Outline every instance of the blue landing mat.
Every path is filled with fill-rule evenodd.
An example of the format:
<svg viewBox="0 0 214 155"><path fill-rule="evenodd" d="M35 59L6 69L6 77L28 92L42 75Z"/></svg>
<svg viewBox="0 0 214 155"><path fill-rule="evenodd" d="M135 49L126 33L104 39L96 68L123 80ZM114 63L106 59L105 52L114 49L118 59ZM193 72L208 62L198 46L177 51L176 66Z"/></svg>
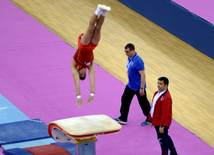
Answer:
<svg viewBox="0 0 214 155"><path fill-rule="evenodd" d="M29 141L21 142L9 144L6 144L2 145L2 148L6 149L5 150L17 148L23 148L32 147L44 145L50 144L55 142L57 141L55 141L51 138L42 138L44 139L40 139Z"/></svg>
<svg viewBox="0 0 214 155"><path fill-rule="evenodd" d="M50 138L49 134L48 133L48 128L46 124L39 119L33 119L31 120L27 120L23 121L0 124L0 145L5 144L9 144L14 143L27 141L41 139L46 138Z"/></svg>
<svg viewBox="0 0 214 155"><path fill-rule="evenodd" d="M18 148L14 148L12 149L7 149L2 152L6 155L33 155L32 153L24 149ZM75 155L75 144L71 143L67 142L69 143L60 143L56 142L58 143L51 143L51 145L55 145L60 147L64 149L70 153L71 155ZM45 153L48 154L48 152Z"/></svg>
<svg viewBox="0 0 214 155"><path fill-rule="evenodd" d="M4 154L7 155L34 155L28 151L24 150L25 149L16 148L14 149L12 149L3 151Z"/></svg>

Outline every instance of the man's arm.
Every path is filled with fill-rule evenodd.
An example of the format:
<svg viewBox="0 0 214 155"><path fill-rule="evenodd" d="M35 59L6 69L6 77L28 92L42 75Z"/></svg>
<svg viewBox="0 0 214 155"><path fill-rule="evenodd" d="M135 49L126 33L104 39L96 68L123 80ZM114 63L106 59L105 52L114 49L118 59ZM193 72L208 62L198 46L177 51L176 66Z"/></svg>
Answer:
<svg viewBox="0 0 214 155"><path fill-rule="evenodd" d="M170 109L172 102L171 98L165 98L160 102L162 102L161 105L161 114L162 112L161 121L161 125L163 125L159 127L159 131L160 133L164 133L164 126L168 126L169 125L168 118L170 111Z"/></svg>
<svg viewBox="0 0 214 155"><path fill-rule="evenodd" d="M75 83L75 88L77 97L79 94L80 96L80 89L79 78L79 74L77 69L76 62L75 63L74 59L72 59L71 66L73 78Z"/></svg>
<svg viewBox="0 0 214 155"><path fill-rule="evenodd" d="M90 86L91 90L90 91L90 95L87 102L89 104L93 101L95 92L95 67L93 62L92 62L89 68L89 74L90 82Z"/></svg>
<svg viewBox="0 0 214 155"><path fill-rule="evenodd" d="M145 70L141 70L143 71L139 71L139 72L141 76L141 88L143 89L140 89L140 94L141 96L145 95L144 90L145 80L146 82L145 78L146 80Z"/></svg>
<svg viewBox="0 0 214 155"><path fill-rule="evenodd" d="M170 112L172 109L171 110L172 106L172 102L171 98L170 98L166 96L165 95L162 99L161 104L161 115L162 113L161 118L161 125L164 126L169 126L169 125L168 119L170 118L168 118L170 114Z"/></svg>

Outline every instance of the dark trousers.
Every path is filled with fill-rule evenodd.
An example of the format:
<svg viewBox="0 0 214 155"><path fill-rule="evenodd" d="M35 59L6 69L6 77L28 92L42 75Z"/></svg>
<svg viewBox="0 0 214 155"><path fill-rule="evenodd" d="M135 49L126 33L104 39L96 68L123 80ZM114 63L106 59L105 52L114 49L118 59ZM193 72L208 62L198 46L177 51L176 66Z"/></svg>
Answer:
<svg viewBox="0 0 214 155"><path fill-rule="evenodd" d="M148 120L148 117L150 109L150 105L148 100L147 99L146 90L144 90L145 94L146 95L142 96L139 93L139 91L135 91L131 89L127 86L126 87L122 96L121 101L121 106L120 110L121 116L118 118L121 119L123 121L127 121L128 117L129 110L131 102L135 94L136 95L137 95L138 100L141 108L143 112L143 113L147 118Z"/></svg>
<svg viewBox="0 0 214 155"><path fill-rule="evenodd" d="M171 138L168 134L168 131L169 127L164 127L164 132L163 134L159 133L159 126L155 126L156 131L157 133L157 137L159 141L161 147L162 153L161 155L168 155L168 150L170 150L170 155L177 155L177 153L175 147Z"/></svg>

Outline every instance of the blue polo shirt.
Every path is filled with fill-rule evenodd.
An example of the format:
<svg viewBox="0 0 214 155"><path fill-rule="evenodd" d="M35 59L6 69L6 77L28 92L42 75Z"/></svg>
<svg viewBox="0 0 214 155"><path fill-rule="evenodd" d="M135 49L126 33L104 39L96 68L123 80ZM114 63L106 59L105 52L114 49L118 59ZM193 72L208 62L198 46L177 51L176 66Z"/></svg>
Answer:
<svg viewBox="0 0 214 155"><path fill-rule="evenodd" d="M129 81L128 84L127 84L130 89L137 91L139 91L141 86L141 76L139 72L140 71L145 70L144 66L144 62L143 61L137 54L136 52L135 54L132 58L131 60L128 56L127 67L127 69ZM146 84L145 82L144 89L146 89Z"/></svg>

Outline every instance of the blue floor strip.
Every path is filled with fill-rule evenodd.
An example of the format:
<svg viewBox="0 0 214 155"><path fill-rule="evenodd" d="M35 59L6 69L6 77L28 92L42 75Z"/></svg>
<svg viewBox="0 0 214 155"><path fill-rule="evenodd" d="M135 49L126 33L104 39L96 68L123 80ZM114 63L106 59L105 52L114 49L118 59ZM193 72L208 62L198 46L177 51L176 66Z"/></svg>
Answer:
<svg viewBox="0 0 214 155"><path fill-rule="evenodd" d="M52 143L56 143L55 142L52 138L51 139L48 133L47 125L44 123L39 119L35 119L33 120L38 120L33 122L34 126L30 126L29 127L29 123L32 124L32 122L29 117L28 117L9 101L1 94L0 95L0 143L1 147L5 149L22 148L38 146L45 145ZM35 130L32 129L39 129L39 133ZM20 125L20 121L21 123L23 125ZM18 125L18 128L15 127ZM36 124L37 127L35 127ZM34 132L33 134L31 133Z"/></svg>
<svg viewBox="0 0 214 155"><path fill-rule="evenodd" d="M13 122L25 120L29 120L30 119L15 106L9 101L1 94L0 95L0 116L1 114L0 119L0 124Z"/></svg>

